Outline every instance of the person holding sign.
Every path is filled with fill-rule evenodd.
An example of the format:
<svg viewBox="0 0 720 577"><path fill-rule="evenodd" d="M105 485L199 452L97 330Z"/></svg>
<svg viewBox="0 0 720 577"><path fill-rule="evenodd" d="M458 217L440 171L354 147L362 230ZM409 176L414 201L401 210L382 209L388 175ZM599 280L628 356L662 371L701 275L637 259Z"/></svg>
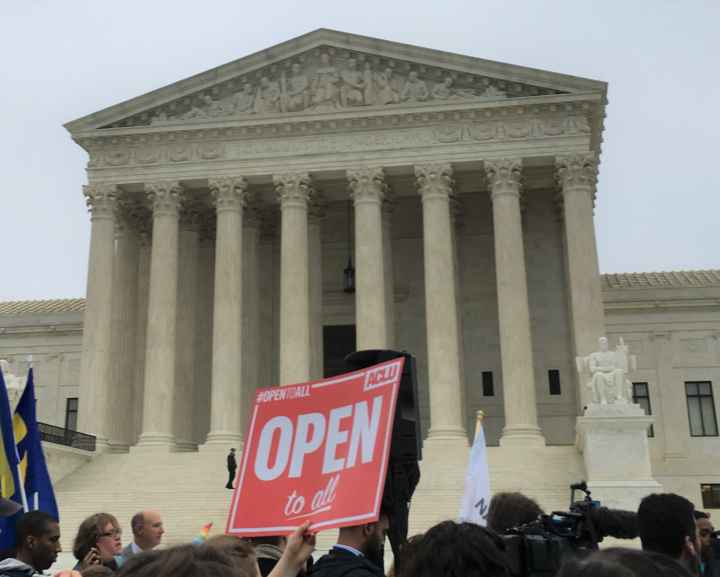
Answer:
<svg viewBox="0 0 720 577"><path fill-rule="evenodd" d="M383 547L389 525L389 520L386 512L381 512L378 521L361 525L340 528L338 541L328 554L320 558L314 565L310 573L310 577L383 577Z"/></svg>

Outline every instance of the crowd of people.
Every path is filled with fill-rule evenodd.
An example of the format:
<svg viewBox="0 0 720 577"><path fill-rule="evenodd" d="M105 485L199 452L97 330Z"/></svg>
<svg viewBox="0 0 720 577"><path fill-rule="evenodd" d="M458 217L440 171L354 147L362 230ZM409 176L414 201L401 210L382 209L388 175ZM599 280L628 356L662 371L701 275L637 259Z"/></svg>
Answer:
<svg viewBox="0 0 720 577"><path fill-rule="evenodd" d="M162 518L156 511L142 511L131 518L132 541L123 548L121 527L113 515L106 513L93 514L82 522L74 539L73 552L77 562L73 570L56 573L56 577L295 577L302 574L311 577L384 577L383 548L390 522L388 515L382 512L377 522L340 528L337 542L330 551L312 563L315 539L308 522L289 535L243 539L227 535L220 535L169 548L160 547L164 533ZM614 547L577 555L566 555L557 577L687 577L718 577L720 573L715 563L715 532L708 514L696 510L691 502L677 494L651 494L643 499L633 520L632 530L640 539L642 550ZM504 535L509 531L536 521L544 513L535 501L519 493L502 493L494 496L489 506L486 527L471 523L444 521L420 535L413 536L403 545L388 574L394 577L525 577L514 572L514 563ZM21 514L15 526L16 546L15 551L0 562L0 577L31 577L42 574L54 564L61 549L59 523L51 516L38 510Z"/></svg>

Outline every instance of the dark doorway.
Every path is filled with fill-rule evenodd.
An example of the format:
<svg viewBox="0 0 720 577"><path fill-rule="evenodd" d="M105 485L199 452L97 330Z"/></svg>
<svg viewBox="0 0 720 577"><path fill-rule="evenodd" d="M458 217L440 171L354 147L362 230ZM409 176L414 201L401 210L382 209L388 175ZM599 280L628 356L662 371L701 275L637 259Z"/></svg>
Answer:
<svg viewBox="0 0 720 577"><path fill-rule="evenodd" d="M346 372L346 368L344 364L344 358L350 353L355 351L356 343L356 334L355 325L329 325L323 327L324 369L324 377L331 377Z"/></svg>

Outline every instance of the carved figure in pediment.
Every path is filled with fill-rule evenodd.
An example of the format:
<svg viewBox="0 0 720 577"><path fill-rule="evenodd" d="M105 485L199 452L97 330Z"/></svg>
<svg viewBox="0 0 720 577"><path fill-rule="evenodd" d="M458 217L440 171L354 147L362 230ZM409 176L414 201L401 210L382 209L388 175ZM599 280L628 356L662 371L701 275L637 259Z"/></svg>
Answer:
<svg viewBox="0 0 720 577"><path fill-rule="evenodd" d="M426 101L429 95L426 83L423 80L419 79L417 71L411 71L409 74L399 98L403 101Z"/></svg>
<svg viewBox="0 0 720 577"><path fill-rule="evenodd" d="M507 96L506 92L503 91L492 85L489 85L485 90L482 95L482 98L491 99L506 98Z"/></svg>
<svg viewBox="0 0 720 577"><path fill-rule="evenodd" d="M343 107L350 106L359 106L364 104L364 90L365 86L363 73L358 70L356 60L351 57L347 63L347 69L343 70L340 76L342 81L342 85L340 91L340 100Z"/></svg>
<svg viewBox="0 0 720 577"><path fill-rule="evenodd" d="M151 117L150 122L151 125L164 123L168 121L168 117L165 110L159 110Z"/></svg>
<svg viewBox="0 0 720 577"><path fill-rule="evenodd" d="M312 102L314 110L336 110L338 107L339 87L340 77L336 68L332 64L327 53L320 54L320 65L316 70L312 90Z"/></svg>
<svg viewBox="0 0 720 577"><path fill-rule="evenodd" d="M232 102L233 108L233 114L239 115L240 114L252 114L254 111L255 97L252 84L246 82L243 86L242 90L235 95Z"/></svg>
<svg viewBox="0 0 720 577"><path fill-rule="evenodd" d="M395 103L399 102L399 94L393 85L393 77L391 68L387 68L376 75L376 84L375 103L383 105Z"/></svg>
<svg viewBox="0 0 720 577"><path fill-rule="evenodd" d="M254 111L259 114L280 112L280 100L281 94L279 84L275 81L271 81L268 76L263 76L255 96Z"/></svg>
<svg viewBox="0 0 720 577"><path fill-rule="evenodd" d="M309 106L310 93L309 92L310 83L308 78L302 71L299 63L293 63L291 70L291 75L286 83L284 73L281 79L281 88L283 95L283 107L285 111L292 112L304 110Z"/></svg>
<svg viewBox="0 0 720 577"><path fill-rule="evenodd" d="M370 62L366 61L364 66L363 75L363 81L364 85L363 94L365 105L372 105L376 103L376 90L373 70Z"/></svg>

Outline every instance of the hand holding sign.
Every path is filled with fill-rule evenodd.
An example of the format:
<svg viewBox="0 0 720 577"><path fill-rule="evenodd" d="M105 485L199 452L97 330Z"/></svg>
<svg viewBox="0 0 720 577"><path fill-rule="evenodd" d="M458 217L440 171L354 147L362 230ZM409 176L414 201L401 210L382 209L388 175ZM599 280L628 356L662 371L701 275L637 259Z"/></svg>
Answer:
<svg viewBox="0 0 720 577"><path fill-rule="evenodd" d="M302 521L310 520L314 530L371 522L378 518L391 440L393 418L404 359L398 358L366 369L318 382L258 390L253 410L241 467L228 521L227 533L246 536L282 534L292 530Z"/></svg>

